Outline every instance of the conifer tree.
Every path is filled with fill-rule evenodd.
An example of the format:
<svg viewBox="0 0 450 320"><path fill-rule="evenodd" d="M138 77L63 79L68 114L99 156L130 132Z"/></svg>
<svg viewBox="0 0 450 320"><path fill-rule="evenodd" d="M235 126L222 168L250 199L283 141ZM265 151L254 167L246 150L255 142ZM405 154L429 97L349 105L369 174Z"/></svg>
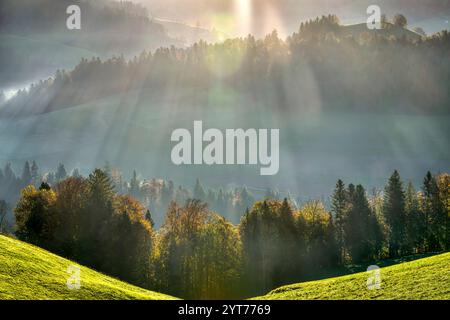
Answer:
<svg viewBox="0 0 450 320"><path fill-rule="evenodd" d="M405 197L402 182L399 174L396 169L391 176L385 189L383 208L383 212L388 228L388 248L390 257L397 257L403 253L406 237L406 233L405 226L406 222L405 211Z"/></svg>
<svg viewBox="0 0 450 320"><path fill-rule="evenodd" d="M136 170L133 170L133 175L130 182L130 191L129 191L131 195L132 196L139 199L140 197L140 183L137 177L137 175Z"/></svg>
<svg viewBox="0 0 450 320"><path fill-rule="evenodd" d="M60 163L58 166L55 176L56 182L59 182L63 180L67 177L67 172L63 164Z"/></svg>
<svg viewBox="0 0 450 320"><path fill-rule="evenodd" d="M21 178L22 186L26 186L30 184L32 180L32 176L29 163L30 162L26 161L23 169Z"/></svg>
<svg viewBox="0 0 450 320"><path fill-rule="evenodd" d="M427 249L430 251L437 251L442 250L445 246L445 238L446 230L445 230L447 215L443 207L443 205L440 199L439 189L435 177L429 172L427 172L424 181L423 187L424 199L423 203L426 222L426 235Z"/></svg>
<svg viewBox="0 0 450 320"><path fill-rule="evenodd" d="M372 212L370 209L368 201L363 187L359 185L354 189L353 185L350 185L348 193L349 195L349 204L347 208L344 227L346 246L353 262L368 261L373 255L373 250L372 245L373 241L370 228L371 226L371 218Z"/></svg>
<svg viewBox="0 0 450 320"><path fill-rule="evenodd" d="M39 169L35 161L33 161L31 167L31 171L32 183L36 185L40 182Z"/></svg>
<svg viewBox="0 0 450 320"><path fill-rule="evenodd" d="M332 211L334 215L335 225L336 242L339 249L339 262L343 264L345 257L344 226L345 212L347 205L347 198L346 194L345 185L342 180L338 180L334 192L332 196Z"/></svg>
<svg viewBox="0 0 450 320"><path fill-rule="evenodd" d="M205 201L206 199L206 194L204 189L199 180L198 178L196 181L196 183L194 189L194 193L193 195L195 200Z"/></svg>
<svg viewBox="0 0 450 320"><path fill-rule="evenodd" d="M424 248L423 247L425 240L425 222L424 215L420 208L416 190L411 182L409 182L405 193L405 204L406 226L406 239L408 251L409 253L413 253L422 252Z"/></svg>

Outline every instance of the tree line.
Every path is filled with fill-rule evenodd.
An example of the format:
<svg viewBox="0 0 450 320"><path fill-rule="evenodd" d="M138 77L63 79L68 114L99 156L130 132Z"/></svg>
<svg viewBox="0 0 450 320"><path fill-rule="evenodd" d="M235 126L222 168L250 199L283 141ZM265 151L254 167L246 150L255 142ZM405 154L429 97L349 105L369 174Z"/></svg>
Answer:
<svg viewBox="0 0 450 320"><path fill-rule="evenodd" d="M320 94L323 110L333 111L340 110L390 112L394 109L398 112L447 113L450 97L446 85L450 79L448 60L450 53L450 37L447 29L434 35L411 40L405 35L407 31L400 26L384 23L386 29L382 32L370 32L348 33L346 26L340 25L336 16L329 15L302 23L297 31L286 39L280 39L276 31L259 40L251 35L245 38L228 39L222 43L208 43L201 41L186 48L162 47L152 52L144 52L128 61L121 55L103 61L97 57L90 59L83 58L72 71L58 70L54 77L34 84L27 89L20 90L14 98L7 101L1 113L5 116L26 116L32 114L49 112L76 105L114 94L143 89L151 95L190 90L209 92L219 85L234 92L250 95L263 106L285 111L291 111L306 107L307 103L298 104L310 96L312 88ZM427 75L427 81L422 81L423 75ZM75 94L83 91L83 95Z"/></svg>
<svg viewBox="0 0 450 320"><path fill-rule="evenodd" d="M131 195L152 212L153 219L157 227L163 224L165 214L171 202L184 203L189 199L197 199L207 203L212 210L218 212L233 223L238 224L243 211L254 203L257 198L245 186L233 188L205 188L198 178L193 187L177 185L171 180L167 181L153 178L149 179L144 178L137 174L135 169L128 180L119 169L111 167L108 162L101 168L109 177L117 193ZM40 169L36 161L25 161L21 173L17 175L12 167L11 163L7 163L0 171L0 197L10 208L14 207L20 194L20 190L31 184L38 188L42 181L50 185L54 185L68 177L82 177L78 167L68 171L62 162L54 170L44 171ZM281 198L280 192L268 188L263 196L271 198ZM296 199L289 194L289 198L295 203Z"/></svg>
<svg viewBox="0 0 450 320"><path fill-rule="evenodd" d="M51 186L44 181L37 189L33 184L25 187L15 208L16 228L15 234L19 238L131 283L184 298L207 299L241 298L264 293L278 286L316 277L323 271L349 264L369 263L380 259L401 257L407 255L448 250L450 246L450 190L450 174L442 174L435 176L428 172L424 179L421 191L416 191L411 183L405 187L397 170L390 177L383 192L369 195L362 185L345 184L339 180L331 197L331 209L327 208L320 200L310 201L299 208L287 199L282 200L267 198L256 202L243 211L239 224L234 224L209 208L206 202L196 199L188 199L183 203L171 201L161 228L155 229L151 212L131 196L117 193L111 178L104 170L97 169L87 177L68 177Z"/></svg>

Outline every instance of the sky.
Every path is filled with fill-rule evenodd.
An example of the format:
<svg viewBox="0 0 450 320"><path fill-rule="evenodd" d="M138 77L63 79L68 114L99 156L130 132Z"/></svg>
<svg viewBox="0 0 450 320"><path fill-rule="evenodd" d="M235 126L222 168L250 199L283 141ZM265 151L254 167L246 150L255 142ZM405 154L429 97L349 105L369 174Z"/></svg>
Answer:
<svg viewBox="0 0 450 320"><path fill-rule="evenodd" d="M275 28L283 35L287 35L297 30L301 21L325 14L337 14L341 19L341 23L348 24L366 21L366 10L369 5L376 4L380 6L382 11L392 18L397 13L404 13L409 19L411 27L421 26L427 33L432 33L449 28L450 6L450 0L133 0L145 4L155 17L169 19L203 27L217 29L233 36L251 33L259 36L269 33Z"/></svg>

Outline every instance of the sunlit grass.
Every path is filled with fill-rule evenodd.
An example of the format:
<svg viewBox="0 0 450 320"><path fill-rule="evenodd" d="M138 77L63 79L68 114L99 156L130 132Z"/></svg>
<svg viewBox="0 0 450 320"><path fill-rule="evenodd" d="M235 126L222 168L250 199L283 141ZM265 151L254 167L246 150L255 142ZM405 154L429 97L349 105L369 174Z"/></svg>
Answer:
<svg viewBox="0 0 450 320"><path fill-rule="evenodd" d="M367 286L368 273L363 272L345 276L296 284L282 287L272 291L267 295L255 298L256 299L293 300L351 300L355 299L360 300L384 299L388 300L392 299L411 300L423 300L450 299L450 253L447 253L439 255L387 267L380 269L381 273L381 289L377 289L369 290Z"/></svg>
<svg viewBox="0 0 450 320"><path fill-rule="evenodd" d="M67 280L70 275L67 271L68 266L77 264L34 246L0 235L0 300L9 299L57 300L64 299L88 300L113 299L166 300L175 298L166 295L146 290L109 277L86 267L80 266L81 272L81 289L70 290L67 286Z"/></svg>

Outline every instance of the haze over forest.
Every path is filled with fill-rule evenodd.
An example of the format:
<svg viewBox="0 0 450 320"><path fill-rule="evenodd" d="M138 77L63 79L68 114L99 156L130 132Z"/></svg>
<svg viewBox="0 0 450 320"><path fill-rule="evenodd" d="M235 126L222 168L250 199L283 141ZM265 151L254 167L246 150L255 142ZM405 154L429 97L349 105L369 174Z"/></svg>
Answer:
<svg viewBox="0 0 450 320"><path fill-rule="evenodd" d="M148 7L148 19L136 13L129 22L118 24L110 21L107 14L120 17L136 11L134 7L117 11L106 11L100 5L89 7L99 15L96 20L87 20L86 30L99 29L95 35L80 33L62 42L69 33L54 26L64 23L65 15L41 24L42 29L27 28L27 22L4 20L1 35L8 50L2 52L2 81L5 88L22 81L35 83L33 88L8 101L1 109L0 130L0 165L11 162L18 173L26 160L36 160L44 170L53 170L61 161L69 168L79 168L84 174L108 162L129 178L134 169L144 178L154 177L174 180L185 185L193 185L198 177L208 186L246 185L260 191L271 187L308 197L327 195L337 179L342 177L379 188L393 169L401 168L405 178L419 184L424 171L448 172L449 154L448 33L418 43L401 37L421 37L409 29L419 25L429 32L445 29L448 1L388 1L379 3L391 20L395 12L404 12L410 22L406 27L391 27L379 38L344 26L346 21L364 23L366 1L259 1L253 13L256 22L248 29L258 37L230 40L218 45L193 45L172 37L156 18L185 22L189 25L220 29L220 24L210 24L205 17L226 16L231 10L224 1L198 1L194 7L192 1L172 2L143 1ZM206 128L281 128L280 173L274 177L260 177L256 167L177 167L170 163L170 133L177 128L192 128L193 121L202 119ZM338 21L321 20L300 31L300 23L324 13L324 6L331 13L341 13ZM277 19L260 21L256 10L277 12ZM123 44L118 41L138 27L138 36ZM101 42L108 30L116 30L120 37ZM50 12L49 6L55 1L42 0L42 12ZM27 1L3 1L3 8ZM179 49L155 49L172 43ZM240 35L240 30L231 30L230 37ZM56 76L54 80L47 80L48 73ZM264 37L275 28L280 31ZM198 59L198 65L192 63L191 57ZM69 2L58 1L60 8ZM44 65L44 69L29 70Z"/></svg>

